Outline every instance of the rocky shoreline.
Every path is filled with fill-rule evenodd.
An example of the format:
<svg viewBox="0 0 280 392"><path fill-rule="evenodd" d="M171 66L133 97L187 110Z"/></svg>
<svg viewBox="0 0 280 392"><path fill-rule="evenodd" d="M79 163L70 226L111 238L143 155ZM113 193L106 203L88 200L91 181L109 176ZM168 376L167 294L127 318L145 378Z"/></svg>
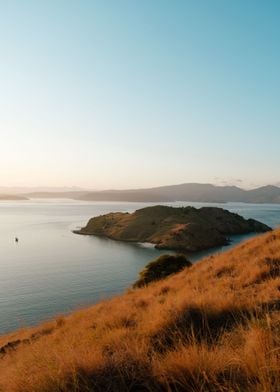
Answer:
<svg viewBox="0 0 280 392"><path fill-rule="evenodd" d="M246 234L254 232L259 233L270 231L270 227L254 219L245 219L239 215L221 208L211 207L204 207L197 209L193 207L187 207L177 208L165 206L153 206L138 210L131 214L118 212L91 218L85 227L74 231L77 234L102 236L108 238L121 241L134 242L147 242L153 244L159 249L187 251L199 251L213 247L225 245L229 243L228 236L236 234Z"/></svg>

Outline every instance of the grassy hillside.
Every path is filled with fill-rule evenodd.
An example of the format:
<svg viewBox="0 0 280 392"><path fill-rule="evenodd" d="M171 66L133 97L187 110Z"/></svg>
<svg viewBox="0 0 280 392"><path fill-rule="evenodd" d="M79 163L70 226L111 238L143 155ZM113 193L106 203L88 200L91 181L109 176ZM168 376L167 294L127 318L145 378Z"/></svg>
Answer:
<svg viewBox="0 0 280 392"><path fill-rule="evenodd" d="M270 230L269 227L252 219L247 220L240 216L220 208L208 207L199 208L189 207L177 208L165 206L153 206L140 209L131 214L127 213L112 213L92 218L85 227L75 233L105 236L112 239L136 242L149 242L155 244L157 248L194 251L210 248L215 246L224 245L228 243L227 235L240 234L252 232L264 232Z"/></svg>
<svg viewBox="0 0 280 392"><path fill-rule="evenodd" d="M280 229L249 241L226 253L209 257L189 268L164 280L153 283L146 287L134 290L92 307L52 321L36 328L19 331L0 338L0 391L5 392L152 391L184 391L197 392L213 391L266 392L279 391L280 377Z"/></svg>

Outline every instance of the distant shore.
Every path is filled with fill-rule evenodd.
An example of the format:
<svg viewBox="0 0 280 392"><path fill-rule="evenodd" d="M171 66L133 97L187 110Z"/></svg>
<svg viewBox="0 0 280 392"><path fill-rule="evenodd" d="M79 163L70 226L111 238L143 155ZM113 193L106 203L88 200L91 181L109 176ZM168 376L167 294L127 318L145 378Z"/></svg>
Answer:
<svg viewBox="0 0 280 392"><path fill-rule="evenodd" d="M27 197L18 195L0 195L0 201L19 201L30 200Z"/></svg>
<svg viewBox="0 0 280 392"><path fill-rule="evenodd" d="M60 198L84 201L111 202L163 203L166 202L186 202L223 203L232 202L264 204L280 204L280 187L272 185L263 186L258 188L246 190L235 186L219 186L211 184L193 183L185 183L183 184L148 188L94 191L85 189L77 189L73 190L58 188L57 190L53 189L47 191L35 188L31 191L22 189L19 191L2 188L0 192L4 196L9 195L23 199L50 198Z"/></svg>

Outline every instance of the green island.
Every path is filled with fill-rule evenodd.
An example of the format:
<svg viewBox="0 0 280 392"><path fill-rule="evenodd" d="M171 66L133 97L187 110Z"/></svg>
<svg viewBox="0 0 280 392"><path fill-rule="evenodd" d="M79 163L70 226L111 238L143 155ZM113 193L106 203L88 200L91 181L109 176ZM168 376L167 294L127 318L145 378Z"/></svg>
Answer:
<svg viewBox="0 0 280 392"><path fill-rule="evenodd" d="M239 215L224 209L215 207L204 207L200 208L188 207L183 207L177 208L166 206L158 205L137 210L133 213L116 212L103 215L97 217L91 218L85 227L73 232L77 234L101 236L116 240L143 243L147 242L155 245L156 248L160 249L188 251L197 251L228 244L229 241L228 236L236 234L245 234L255 232L259 233L270 231L270 227L260 222L253 219L245 219Z"/></svg>

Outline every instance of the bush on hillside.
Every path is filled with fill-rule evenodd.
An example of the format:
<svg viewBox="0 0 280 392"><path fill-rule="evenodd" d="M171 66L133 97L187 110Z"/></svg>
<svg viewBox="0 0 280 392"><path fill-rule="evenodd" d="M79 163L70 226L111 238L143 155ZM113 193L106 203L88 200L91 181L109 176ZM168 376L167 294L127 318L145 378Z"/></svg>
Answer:
<svg viewBox="0 0 280 392"><path fill-rule="evenodd" d="M146 265L146 267L140 272L140 276L138 280L134 283L133 287L136 288L142 287L154 281L160 280L165 278L170 275L178 272L187 267L189 267L193 264L186 258L186 256L182 254L172 255L166 254L168 255L162 255L155 260Z"/></svg>

